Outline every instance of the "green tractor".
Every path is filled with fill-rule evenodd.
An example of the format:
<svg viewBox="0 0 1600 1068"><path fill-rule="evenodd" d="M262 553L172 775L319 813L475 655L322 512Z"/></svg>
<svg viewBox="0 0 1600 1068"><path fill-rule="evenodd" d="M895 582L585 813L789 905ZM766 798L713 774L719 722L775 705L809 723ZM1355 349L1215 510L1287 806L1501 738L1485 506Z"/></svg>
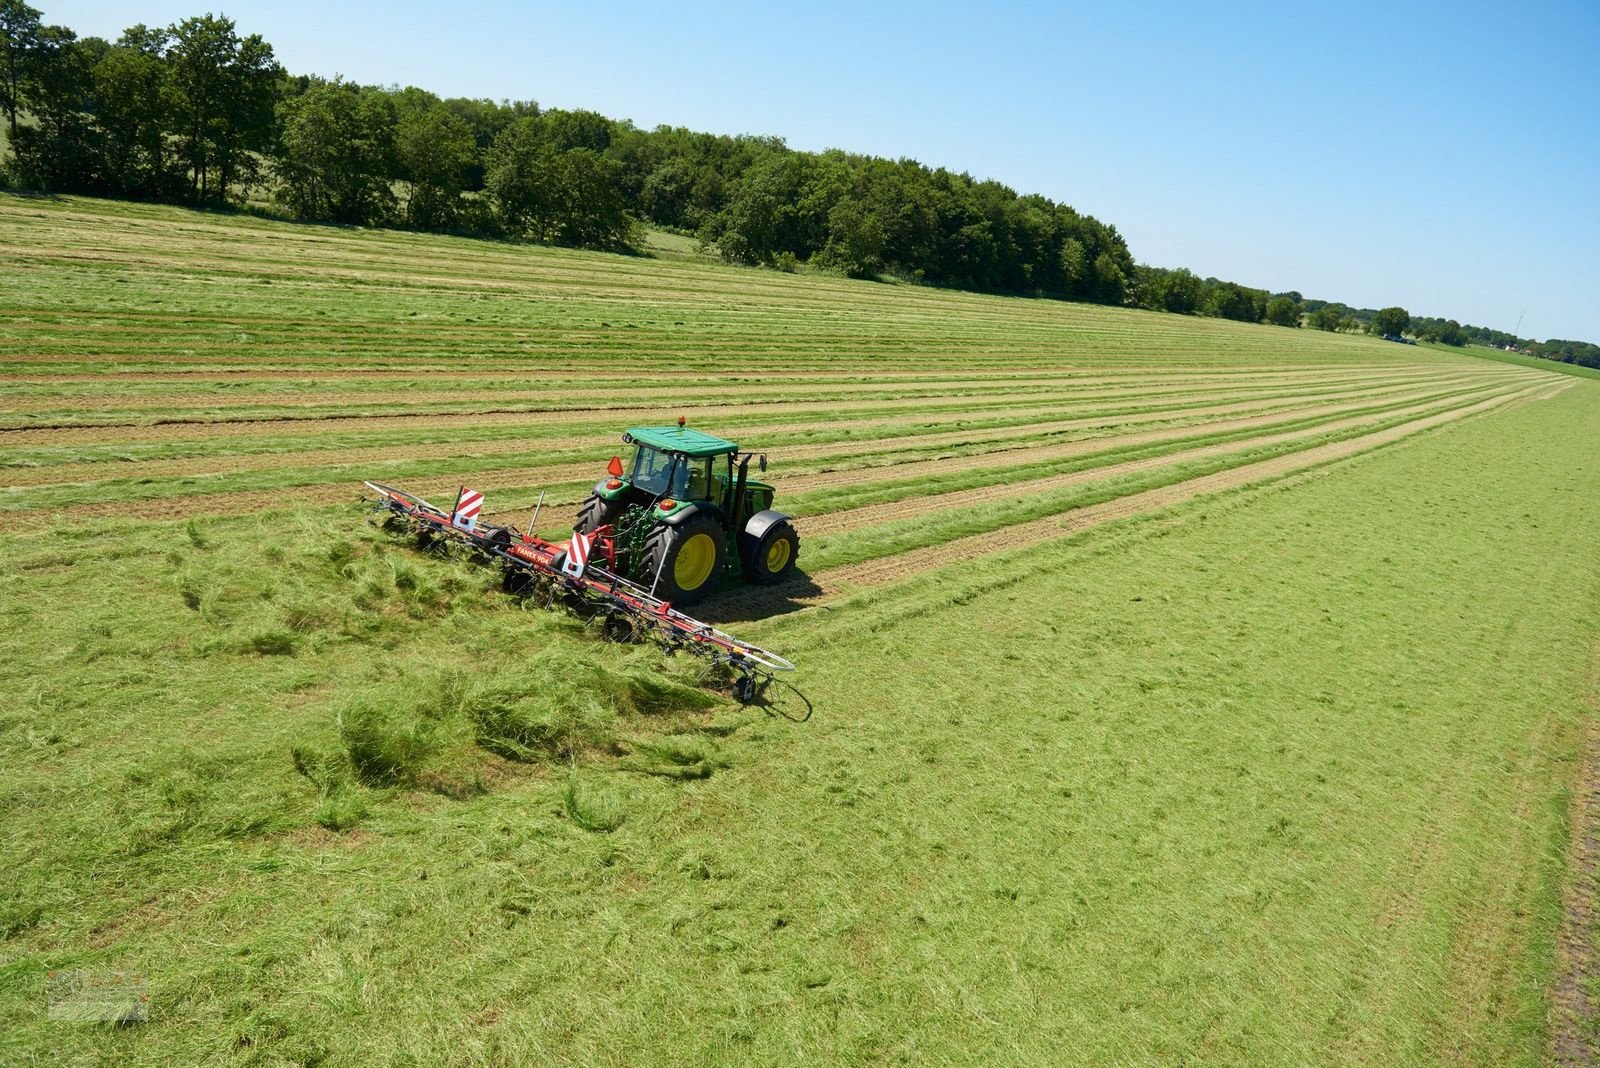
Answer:
<svg viewBox="0 0 1600 1068"><path fill-rule="evenodd" d="M608 469L609 477L598 482L580 510L574 529L589 535L610 527L618 572L674 605L692 604L713 592L725 573L740 574L747 581L767 586L784 581L795 568L800 543L790 517L771 508L774 486L747 477L753 457L764 473L766 456L739 452L735 443L687 428L680 417L677 427L638 427L623 434L622 443L635 448L630 464L614 455Z"/></svg>

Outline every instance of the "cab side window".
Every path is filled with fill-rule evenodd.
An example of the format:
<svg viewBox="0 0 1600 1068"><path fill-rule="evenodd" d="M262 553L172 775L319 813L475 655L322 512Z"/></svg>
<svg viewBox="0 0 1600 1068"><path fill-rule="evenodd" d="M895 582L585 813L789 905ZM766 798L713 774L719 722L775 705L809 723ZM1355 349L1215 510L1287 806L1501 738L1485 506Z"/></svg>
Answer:
<svg viewBox="0 0 1600 1068"><path fill-rule="evenodd" d="M689 460L689 475L686 489L683 495L689 500L703 500L711 497L712 482L710 458L698 460Z"/></svg>

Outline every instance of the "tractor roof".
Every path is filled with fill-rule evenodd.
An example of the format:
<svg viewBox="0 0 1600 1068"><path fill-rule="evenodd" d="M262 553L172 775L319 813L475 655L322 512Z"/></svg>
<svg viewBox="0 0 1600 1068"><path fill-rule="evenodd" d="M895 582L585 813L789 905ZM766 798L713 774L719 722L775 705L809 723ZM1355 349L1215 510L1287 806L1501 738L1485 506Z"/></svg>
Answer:
<svg viewBox="0 0 1600 1068"><path fill-rule="evenodd" d="M718 456L737 451L737 446L732 442L682 426L631 428L628 432L635 441L663 451L678 452L694 457Z"/></svg>

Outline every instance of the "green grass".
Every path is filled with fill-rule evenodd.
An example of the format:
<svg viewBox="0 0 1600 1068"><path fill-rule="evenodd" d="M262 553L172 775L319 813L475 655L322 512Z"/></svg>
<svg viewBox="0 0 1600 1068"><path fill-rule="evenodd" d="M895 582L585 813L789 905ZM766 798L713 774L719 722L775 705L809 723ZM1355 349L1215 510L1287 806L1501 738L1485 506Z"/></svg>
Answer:
<svg viewBox="0 0 1600 1068"><path fill-rule="evenodd" d="M1523 367L1535 368L1578 377L1600 379L1600 369L1592 368L1529 356L1524 354L1503 351L1482 346L1472 345L1465 348L1466 353L1475 357Z"/></svg>
<svg viewBox="0 0 1600 1068"><path fill-rule="evenodd" d="M1382 430L1408 421L1397 418L1315 435L1295 441L1245 449L1223 455L1179 462L1147 472L1106 478L1070 488L1033 492L1021 489L1016 499L972 508L953 508L881 523L865 529L816 539L809 551L808 562L818 571L880 558L977 534L1001 529L1218 472Z"/></svg>
<svg viewBox="0 0 1600 1068"><path fill-rule="evenodd" d="M691 235L651 228L646 228L643 249L649 255L670 259L692 260L697 259L704 260L712 258L711 254L701 251L699 240Z"/></svg>
<svg viewBox="0 0 1600 1068"><path fill-rule="evenodd" d="M609 456L608 381L726 367L786 396L768 411L726 414L773 454L773 476L817 479L792 499L808 514L1016 484L1017 498L807 538L801 563L813 571L992 529L1399 423L1401 408L1444 410L1560 377L1367 339L654 260L313 228L78 200L0 202L0 247L19 267L0 276L0 405L90 401L162 390L126 373L243 377L238 417L262 370L393 367L480 415L499 401L467 398L481 365L552 392L594 389L596 411L571 422L251 424L210 439L185 426L0 432L0 460L31 476L123 455L173 465L149 476L46 481L6 493L14 526L0 534L0 822L0 1063L477 1064L536 1063L1543 1064L1572 785L1600 638L1600 467L1583 461L1600 431L1599 386L1577 379L1555 399L1518 402L1330 465L735 626L794 661L814 715L795 723L699 686L699 662L606 642L579 621L502 594L493 573L370 527L359 509L285 499L191 516L190 494L340 485L356 476L341 451L393 447L405 478L474 478L520 458L472 450L524 436L535 466ZM150 977L151 1022L117 1029L48 1021L43 978L51 969L140 970ZM1225 442L1238 451L1030 495L1026 481ZM1219 431L1191 409L1263 397L1273 426ZM913 482L895 467L946 455L994 462ZM1160 391L1201 370L1228 379L1206 403ZM298 384L310 402L357 415L362 391ZM1113 376L1144 394L1075 400L1083 376ZM1102 437L1085 455L1030 463L1030 448ZM173 517L144 521L128 511L149 496L174 502ZM1117 444L1117 434L1183 427L1161 443ZM105 517L38 522L100 498ZM226 469L233 455L286 459L249 473ZM1303 414L1329 400L1359 403L1347 414ZM408 462L408 446L460 444ZM491 503L525 492L488 480ZM830 467L872 477L830 486ZM1361 413L1365 428L1321 429ZM416 310L434 329L400 329Z"/></svg>

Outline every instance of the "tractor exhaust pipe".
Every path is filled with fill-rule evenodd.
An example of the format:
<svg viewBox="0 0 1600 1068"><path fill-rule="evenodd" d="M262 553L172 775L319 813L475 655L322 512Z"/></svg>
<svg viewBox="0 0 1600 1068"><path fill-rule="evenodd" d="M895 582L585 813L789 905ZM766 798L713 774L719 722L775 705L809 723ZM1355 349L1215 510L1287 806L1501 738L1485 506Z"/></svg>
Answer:
<svg viewBox="0 0 1600 1068"><path fill-rule="evenodd" d="M741 531L741 523L745 517L741 515L748 479L748 469L753 453L746 453L741 457L731 506L728 510L730 533L736 536Z"/></svg>

